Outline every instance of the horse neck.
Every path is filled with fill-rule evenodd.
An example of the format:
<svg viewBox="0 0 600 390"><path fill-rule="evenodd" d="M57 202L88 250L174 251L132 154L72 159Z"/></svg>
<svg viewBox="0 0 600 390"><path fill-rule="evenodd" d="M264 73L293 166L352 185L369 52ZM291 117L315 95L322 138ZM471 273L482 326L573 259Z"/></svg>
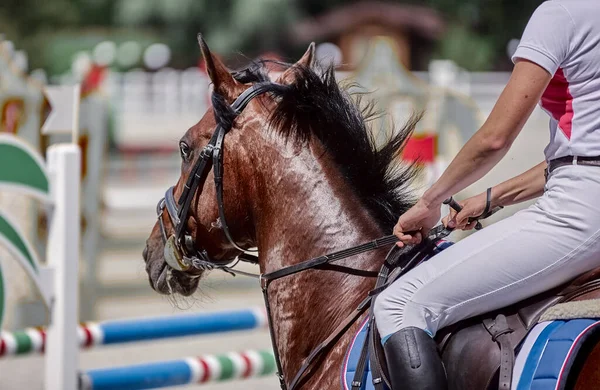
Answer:
<svg viewBox="0 0 600 390"><path fill-rule="evenodd" d="M289 148L283 153L273 151L257 171L263 173L255 185L256 193L252 194L257 246L259 247L261 272L271 272L330 252L360 244L384 234L326 157L315 157L324 155L318 146L312 146L312 153L306 148L291 154ZM373 286L374 278L363 278L336 271L310 270L271 282L268 295L271 308L272 322L286 379L290 380L311 350L322 341L352 312ZM378 251L350 258L339 263L353 268L377 270L383 261L384 252Z"/></svg>

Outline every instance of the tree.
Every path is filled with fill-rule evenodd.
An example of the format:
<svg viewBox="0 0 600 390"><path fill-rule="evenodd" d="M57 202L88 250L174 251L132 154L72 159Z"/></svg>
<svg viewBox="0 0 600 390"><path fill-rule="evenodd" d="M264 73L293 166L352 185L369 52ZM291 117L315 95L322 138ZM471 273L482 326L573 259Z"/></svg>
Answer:
<svg viewBox="0 0 600 390"><path fill-rule="evenodd" d="M18 46L37 56L30 55L32 65L48 67L50 59L43 56L43 50L56 32L67 30L74 34L83 29L96 29L101 26L108 34L116 29L126 34L130 32L138 36L143 33L170 45L173 51L172 66L184 67L196 64L199 54L194 37L199 32L204 33L215 52L226 53L242 52L251 57L266 51L277 51L290 58L296 57L303 48L290 47L288 37L289 26L301 19L318 15L328 10L362 0L113 0L1 0L0 5L0 26L9 39L17 41ZM475 70L509 69L510 62L506 54L506 46L511 39L520 37L527 20L542 0L388 0L389 2L433 7L440 12L448 22L448 30L437 46L436 57L450 58L466 69Z"/></svg>

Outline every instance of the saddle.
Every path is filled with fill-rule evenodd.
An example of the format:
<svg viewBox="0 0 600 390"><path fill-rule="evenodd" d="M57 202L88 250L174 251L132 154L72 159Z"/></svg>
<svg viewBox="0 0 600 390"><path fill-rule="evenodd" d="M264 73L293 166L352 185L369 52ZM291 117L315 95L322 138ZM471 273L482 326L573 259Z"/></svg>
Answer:
<svg viewBox="0 0 600 390"><path fill-rule="evenodd" d="M437 334L436 338L447 373L449 390L483 390L510 389L515 352L527 334L538 322L543 313L555 305L567 302L600 298L600 268L597 268L560 287L545 292L505 308L463 321L443 329Z"/></svg>
<svg viewBox="0 0 600 390"><path fill-rule="evenodd" d="M545 314L570 302L600 299L600 267L578 277L570 282L507 307L459 322L440 330L435 337L446 369L449 390L507 390L511 388L513 367L515 362L515 353L531 329L539 322L543 314L543 321L559 319ZM374 390L389 389L387 366L375 322L369 321L367 325L367 336L361 352L351 385L345 388L361 389L365 382L367 370L370 366ZM600 318L600 307L591 311L576 315L568 318ZM372 290L376 294L396 279L391 275L387 283Z"/></svg>

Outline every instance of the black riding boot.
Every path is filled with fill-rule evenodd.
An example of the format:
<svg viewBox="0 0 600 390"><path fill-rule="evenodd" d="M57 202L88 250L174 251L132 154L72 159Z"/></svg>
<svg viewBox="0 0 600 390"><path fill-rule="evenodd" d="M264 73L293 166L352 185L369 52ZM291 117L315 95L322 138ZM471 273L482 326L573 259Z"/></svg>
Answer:
<svg viewBox="0 0 600 390"><path fill-rule="evenodd" d="M392 390L447 390L447 382L445 370L437 349L435 341L423 330L415 327L409 327L396 332L385 341L384 346Z"/></svg>

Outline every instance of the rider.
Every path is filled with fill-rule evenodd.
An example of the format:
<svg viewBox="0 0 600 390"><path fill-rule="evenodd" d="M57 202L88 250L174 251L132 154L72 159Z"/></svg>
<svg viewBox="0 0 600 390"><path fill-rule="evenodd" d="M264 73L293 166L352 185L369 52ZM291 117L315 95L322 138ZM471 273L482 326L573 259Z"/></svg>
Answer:
<svg viewBox="0 0 600 390"><path fill-rule="evenodd" d="M600 130L600 4L592 0L550 0L540 5L529 21L513 59L515 66L510 79L486 122L464 146L443 174L413 207L400 217L393 231L402 240L398 245L416 243L440 218L440 208L443 200L467 187L485 175L504 157L537 103L550 115L550 141L545 151L545 161L522 174L491 188L491 206L507 206L541 196L534 205L472 235L420 265L392 284L376 299L374 311L389 367L393 389L443 389L447 387L444 368L432 338L439 329L463 319L504 307L562 284L600 264ZM443 223L450 228L471 229L474 225L470 217L479 217L486 207L487 191L462 202L463 210L445 217Z"/></svg>

